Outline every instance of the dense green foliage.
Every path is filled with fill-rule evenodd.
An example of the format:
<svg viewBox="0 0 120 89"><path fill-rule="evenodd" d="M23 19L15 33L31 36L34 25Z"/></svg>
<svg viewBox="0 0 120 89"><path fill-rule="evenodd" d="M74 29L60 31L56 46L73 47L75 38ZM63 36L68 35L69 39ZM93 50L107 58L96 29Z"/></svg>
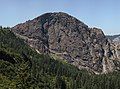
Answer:
<svg viewBox="0 0 120 89"><path fill-rule="evenodd" d="M48 55L40 54L38 54L35 50L30 48L29 46L25 44L23 40L15 36L10 30L6 29L1 29L0 32L0 89L120 89L120 74L119 72L115 72L110 74L96 75L92 74L88 74L88 72L83 70L79 70L75 67L69 64L60 62L61 61L55 60Z"/></svg>

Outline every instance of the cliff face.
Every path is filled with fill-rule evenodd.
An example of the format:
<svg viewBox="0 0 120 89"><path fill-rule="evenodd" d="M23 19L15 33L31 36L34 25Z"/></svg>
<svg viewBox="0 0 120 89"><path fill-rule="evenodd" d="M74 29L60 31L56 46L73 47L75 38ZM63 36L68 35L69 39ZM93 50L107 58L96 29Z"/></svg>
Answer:
<svg viewBox="0 0 120 89"><path fill-rule="evenodd" d="M112 43L108 40L104 34L101 29L95 28L90 28L82 22L71 16L65 13L59 12L61 13L47 13L40 16L32 20L30 20L24 23L19 24L12 28L12 31L18 36L26 40L24 41L33 48L36 49L37 52L41 53L45 53L49 54L54 57L56 57L62 60L64 60L76 66L81 69L85 68L86 69L95 73L104 73L111 72L115 70L119 70L119 66L120 66L119 60L120 56L118 56L120 53L120 45L116 49L116 45Z"/></svg>

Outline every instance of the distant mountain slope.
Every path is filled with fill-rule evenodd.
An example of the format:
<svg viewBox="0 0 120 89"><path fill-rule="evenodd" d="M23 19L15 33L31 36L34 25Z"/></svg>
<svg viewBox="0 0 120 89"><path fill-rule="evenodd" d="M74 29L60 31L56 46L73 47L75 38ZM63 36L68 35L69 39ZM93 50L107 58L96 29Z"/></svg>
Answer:
<svg viewBox="0 0 120 89"><path fill-rule="evenodd" d="M96 74L99 73L104 73L111 72L117 70L119 70L118 65L116 68L114 61L114 60L118 62L119 62L120 58L118 54L119 52L120 51L113 48L117 48L112 44L111 44L104 34L101 29L95 28L90 28L82 22L75 18L65 13L61 12L57 13L46 13L32 20L27 21L24 23L19 24L13 27L12 30L16 35L24 39L26 43L36 50L39 53L46 53L53 56L54 58L58 58L76 66L80 69L86 69L95 72Z"/></svg>
<svg viewBox="0 0 120 89"><path fill-rule="evenodd" d="M112 35L106 35L106 37L110 39L111 40L112 40L120 36L120 35L116 35L110 36Z"/></svg>

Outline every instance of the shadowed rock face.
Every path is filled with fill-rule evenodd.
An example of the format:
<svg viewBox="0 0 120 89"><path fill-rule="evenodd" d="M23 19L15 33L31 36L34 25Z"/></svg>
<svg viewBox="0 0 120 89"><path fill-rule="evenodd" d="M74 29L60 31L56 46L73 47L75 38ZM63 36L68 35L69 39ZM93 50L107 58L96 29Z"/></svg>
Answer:
<svg viewBox="0 0 120 89"><path fill-rule="evenodd" d="M101 29L95 28L90 28L82 22L71 16L65 13L60 12L58 13L47 13L40 16L32 20L30 20L24 23L19 24L12 28L12 31L18 36L26 40L24 41L33 48L35 48L38 53L47 53L52 55L56 55L58 57L62 60L64 60L76 66L81 69L84 68L85 68L96 73L105 73L110 72L116 69L116 66L119 62L119 58L114 55L116 55L115 50L113 46L105 36ZM114 64L117 63L116 65Z"/></svg>

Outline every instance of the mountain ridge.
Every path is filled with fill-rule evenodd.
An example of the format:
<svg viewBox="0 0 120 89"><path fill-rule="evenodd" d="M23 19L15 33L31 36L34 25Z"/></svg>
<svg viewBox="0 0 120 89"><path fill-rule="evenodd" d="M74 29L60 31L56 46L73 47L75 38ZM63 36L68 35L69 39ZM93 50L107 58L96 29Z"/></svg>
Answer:
<svg viewBox="0 0 120 89"><path fill-rule="evenodd" d="M107 38L104 34L101 29L95 28L90 28L82 22L77 19L66 13L61 12L57 13L46 13L32 20L26 21L25 23L19 24L13 27L12 30L14 33L25 38L29 38L24 41L33 48L37 50L37 52L41 53L45 53L54 55L63 60L67 61L67 62L76 66L80 69L84 68L90 70L94 71L96 73L105 73L110 72L116 70L116 66L115 65L114 60L118 62L119 62L119 56L116 56L115 49L114 51L114 46ZM117 70L119 69L118 67Z"/></svg>
<svg viewBox="0 0 120 89"><path fill-rule="evenodd" d="M85 25L86 26L81 26L84 24L79 24L80 20L76 25L75 19L71 21L72 23L67 24L63 18L57 21L50 25L46 24L52 21L47 22L45 19L41 20L40 21L41 17L36 21L36 20L29 21L29 23L24 23L17 25L17 27L12 28L8 28L0 27L0 89L120 89L120 74L119 49L119 42L114 41L107 39L101 29L95 28L89 28ZM43 50L39 50L42 49L40 45L42 45L48 47L47 51L43 46ZM70 16L68 19L65 15L65 17L69 22ZM68 49L61 50L59 49L63 48L67 48ZM57 50L53 50L54 47L58 49ZM60 24L60 20L64 21ZM94 70L98 67L98 71ZM64 24L66 24L66 27L64 27ZM66 57L70 59L65 59ZM52 36L51 40L49 37L51 37ZM50 31L54 31L54 33L52 32ZM41 30L40 28L41 25ZM53 26L52 28L50 27ZM76 50L79 49L78 51ZM75 59L78 58L77 60ZM111 69L112 71L109 70Z"/></svg>

